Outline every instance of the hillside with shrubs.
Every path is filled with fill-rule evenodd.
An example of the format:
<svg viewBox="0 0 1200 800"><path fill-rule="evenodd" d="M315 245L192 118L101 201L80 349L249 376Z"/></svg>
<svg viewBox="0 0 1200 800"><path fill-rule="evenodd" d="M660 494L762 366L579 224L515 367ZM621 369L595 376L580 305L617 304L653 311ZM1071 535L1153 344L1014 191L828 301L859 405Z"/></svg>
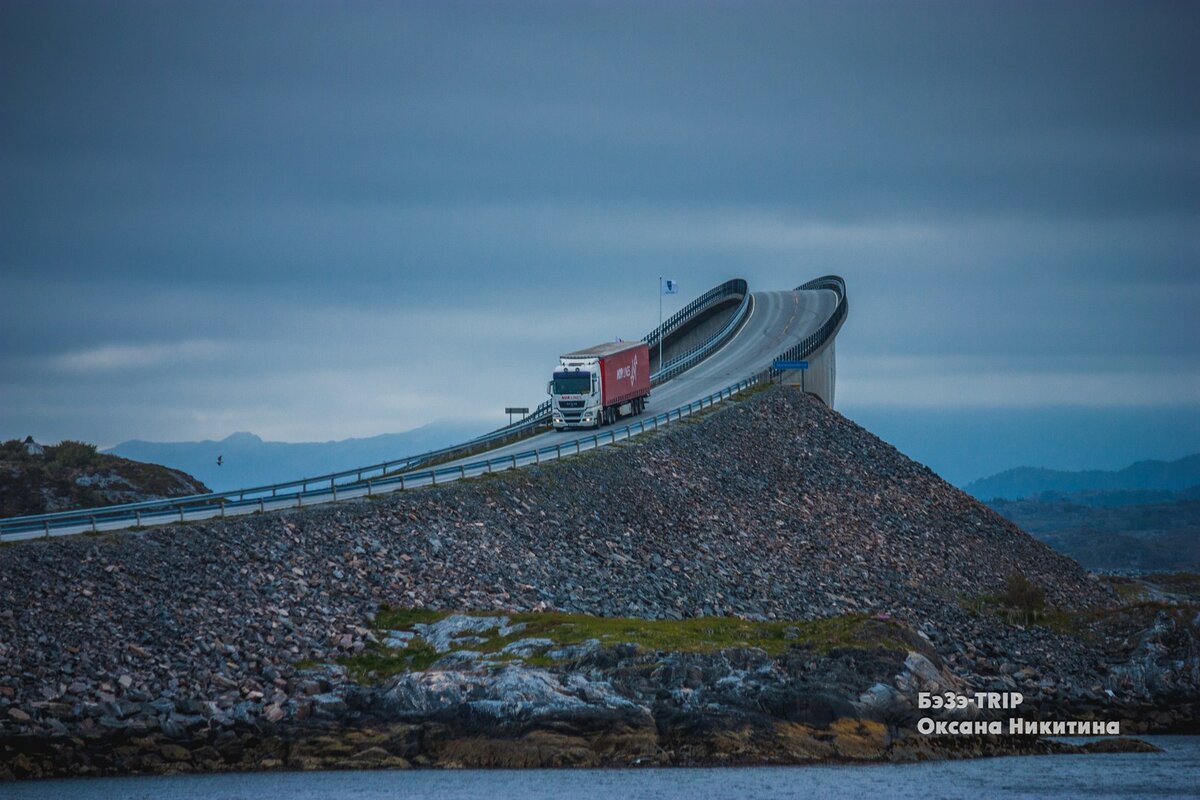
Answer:
<svg viewBox="0 0 1200 800"><path fill-rule="evenodd" d="M209 491L205 485L187 473L162 466L99 453L94 445L67 439L56 445L41 445L28 438L24 441L10 440L0 444L0 517L27 515L205 493Z"/></svg>

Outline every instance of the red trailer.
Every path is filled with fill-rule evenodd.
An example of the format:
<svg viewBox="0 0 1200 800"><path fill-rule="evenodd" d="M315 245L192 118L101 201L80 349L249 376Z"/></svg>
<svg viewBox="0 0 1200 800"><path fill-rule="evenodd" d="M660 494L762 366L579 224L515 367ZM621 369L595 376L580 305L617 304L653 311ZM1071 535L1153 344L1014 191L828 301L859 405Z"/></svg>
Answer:
<svg viewBox="0 0 1200 800"><path fill-rule="evenodd" d="M640 414L650 393L649 351L645 342L616 342L602 344L563 355L548 389L553 399L552 415L554 427L560 429L571 427L596 427L614 422L621 416Z"/></svg>

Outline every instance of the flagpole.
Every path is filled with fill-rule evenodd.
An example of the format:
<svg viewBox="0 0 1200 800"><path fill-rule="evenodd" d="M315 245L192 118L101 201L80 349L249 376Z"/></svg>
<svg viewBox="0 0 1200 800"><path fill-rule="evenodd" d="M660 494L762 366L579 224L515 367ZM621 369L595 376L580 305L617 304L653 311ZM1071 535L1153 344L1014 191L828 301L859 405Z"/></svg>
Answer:
<svg viewBox="0 0 1200 800"><path fill-rule="evenodd" d="M659 304L660 308L659 329L659 360L658 367L660 372L663 366L662 355L663 338L662 325L663 304L662 297L663 296L662 285L663 278L659 275Z"/></svg>

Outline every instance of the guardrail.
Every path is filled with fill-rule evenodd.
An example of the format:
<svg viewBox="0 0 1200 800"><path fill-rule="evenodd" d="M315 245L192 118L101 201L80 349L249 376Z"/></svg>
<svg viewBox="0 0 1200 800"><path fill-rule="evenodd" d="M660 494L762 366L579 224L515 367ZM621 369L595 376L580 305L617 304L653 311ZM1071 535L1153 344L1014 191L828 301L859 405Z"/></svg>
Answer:
<svg viewBox="0 0 1200 800"><path fill-rule="evenodd" d="M731 317L722 328L691 349L675 356L651 376L653 386L675 377L700 361L725 343L740 327L747 317L752 301L747 282L742 279L733 279L711 291L694 303L696 307L689 318L680 320L675 326L675 330L710 307L732 296L741 295L741 302ZM657 337L674 331L666 331L668 322L644 339L649 343L658 341ZM706 303L699 303L709 295L714 295Z"/></svg>
<svg viewBox="0 0 1200 800"><path fill-rule="evenodd" d="M744 320L751 301L747 282L743 279L732 279L715 287L690 303L641 340L653 347L663 335L669 335L708 309L732 296L742 296L742 301L727 324L722 329L694 347L669 359L665 365L651 375L651 385L657 385L676 376L702 359L734 333ZM514 435L548 423L552 403L548 400L542 402L525 418L457 447L468 449L479 444ZM444 454L432 453L417 463L422 463Z"/></svg>
<svg viewBox="0 0 1200 800"><path fill-rule="evenodd" d="M25 534L36 531L48 536L56 528L88 526L93 530L112 530L128 527L130 522L139 526L164 517L186 521L222 516L225 509L253 506L258 509L289 507L295 498L314 497L348 497L362 485L384 485L377 482L393 480L399 474L401 482L411 469L433 460L467 452L478 446L509 438L539 424L532 414L525 419L465 443L377 464L314 477L229 491L144 501L113 506L0 519L0 541L31 537ZM737 293L742 294L742 302L730 321L719 331L694 348L672 359L652 377L662 381L665 373L673 377L719 346L742 322L751 301L745 280L735 279L721 284L695 300L646 337L646 342L657 342L657 337L675 331L693 317L725 298ZM774 360L790 360L803 358L821 347L835 331L845 317L847 307L844 281L838 276L825 276L798 286L797 290L830 289L838 293L839 301L834 313L819 330ZM550 405L547 401L534 410L545 415ZM456 471L459 466L430 471L435 478L445 470ZM222 513L198 517L194 515L218 508ZM763 373L761 377L774 377L777 373L773 369ZM750 381L757 383L761 376L754 376Z"/></svg>
<svg viewBox="0 0 1200 800"><path fill-rule="evenodd" d="M376 495L453 481L484 474L538 464L610 445L665 426L719 403L760 382L761 378L755 375L688 404L648 418L641 418L626 425L552 445L503 456L453 466L381 476L340 487L333 481L328 488L234 500L219 496L211 497L209 504L151 509L117 506L65 513L54 520L47 519L50 515L0 520L0 541L13 541L83 532L100 532L142 526L192 522L243 515Z"/></svg>
<svg viewBox="0 0 1200 800"><path fill-rule="evenodd" d="M772 365L768 372L769 377L774 378L782 372L774 367L774 362L779 361L801 360L817 351L834 335L845 318L848 310L848 305L844 280L837 275L828 275L807 282L796 287L796 291L820 290L824 289L834 291L839 298L834 312L818 330L772 359Z"/></svg>

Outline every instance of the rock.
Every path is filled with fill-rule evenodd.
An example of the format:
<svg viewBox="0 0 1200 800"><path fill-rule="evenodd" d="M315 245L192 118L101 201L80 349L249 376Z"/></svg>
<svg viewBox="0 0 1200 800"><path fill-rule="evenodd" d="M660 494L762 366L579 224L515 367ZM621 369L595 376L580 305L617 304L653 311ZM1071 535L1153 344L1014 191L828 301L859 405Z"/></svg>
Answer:
<svg viewBox="0 0 1200 800"><path fill-rule="evenodd" d="M526 638L517 640L506 645L501 650L502 653L515 655L526 657L539 650L543 650L551 647L555 644L553 640L546 638L535 638Z"/></svg>
<svg viewBox="0 0 1200 800"><path fill-rule="evenodd" d="M1100 739L1080 745L1081 750L1090 753L1145 753L1162 752L1162 749L1148 742L1141 740L1122 737Z"/></svg>
<svg viewBox="0 0 1200 800"><path fill-rule="evenodd" d="M876 683L859 697L860 702L868 708L886 708L899 701L899 696L893 688L882 683Z"/></svg>
<svg viewBox="0 0 1200 800"><path fill-rule="evenodd" d="M170 743L162 746L159 750L160 754L166 759L170 761L187 761L191 760L191 753L184 747L178 744Z"/></svg>
<svg viewBox="0 0 1200 800"><path fill-rule="evenodd" d="M449 651L459 643L482 641L479 637L471 634L483 634L498 629L502 629L508 624L508 616L471 616L455 614L431 624L417 624L413 627L420 636L440 653Z"/></svg>
<svg viewBox="0 0 1200 800"><path fill-rule="evenodd" d="M395 630L387 632L382 642L384 646L395 648L405 648L416 634L411 631L404 631Z"/></svg>
<svg viewBox="0 0 1200 800"><path fill-rule="evenodd" d="M313 712L317 717L336 718L346 711L347 706L344 698L338 695L330 693L313 695L310 699L312 704Z"/></svg>

